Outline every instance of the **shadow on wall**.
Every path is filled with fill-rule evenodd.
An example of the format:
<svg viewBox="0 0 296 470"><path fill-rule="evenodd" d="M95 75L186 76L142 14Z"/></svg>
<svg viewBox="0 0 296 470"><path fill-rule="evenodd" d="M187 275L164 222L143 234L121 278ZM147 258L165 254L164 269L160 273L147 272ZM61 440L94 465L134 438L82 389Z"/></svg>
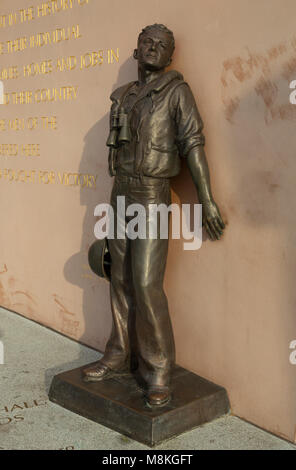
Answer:
<svg viewBox="0 0 296 470"><path fill-rule="evenodd" d="M81 188L80 199L81 206L85 206L85 213L82 230L81 250L69 258L64 267L65 278L69 283L79 286L83 291L84 334L79 338L79 342L89 345L98 350L103 350L108 339L111 326L111 309L109 305L109 283L97 277L90 269L88 263L88 251L91 244L95 241L94 230L96 219L94 215L94 210L97 204L109 202L112 184L112 179L108 177L108 150L106 145L109 129L109 111L104 117L95 123L87 133L84 139L84 147L79 169L79 173L98 175L96 187L93 191ZM116 83L112 87L107 93L111 94L114 89L134 79L135 75L135 61L131 56L120 68ZM52 376L59 372L88 363L90 359L81 347L79 357L72 362L47 371L46 383L48 388Z"/></svg>

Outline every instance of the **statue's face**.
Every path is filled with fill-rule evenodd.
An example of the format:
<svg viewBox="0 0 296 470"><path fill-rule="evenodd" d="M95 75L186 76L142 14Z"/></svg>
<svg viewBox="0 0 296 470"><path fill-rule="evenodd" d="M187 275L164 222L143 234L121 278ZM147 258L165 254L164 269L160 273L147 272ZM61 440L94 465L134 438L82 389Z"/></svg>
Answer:
<svg viewBox="0 0 296 470"><path fill-rule="evenodd" d="M171 62L171 58L173 50L171 39L169 35L165 32L156 30L152 30L152 31L142 34L138 42L138 49L135 50L134 57L138 60L139 64L150 70L160 70L168 66Z"/></svg>

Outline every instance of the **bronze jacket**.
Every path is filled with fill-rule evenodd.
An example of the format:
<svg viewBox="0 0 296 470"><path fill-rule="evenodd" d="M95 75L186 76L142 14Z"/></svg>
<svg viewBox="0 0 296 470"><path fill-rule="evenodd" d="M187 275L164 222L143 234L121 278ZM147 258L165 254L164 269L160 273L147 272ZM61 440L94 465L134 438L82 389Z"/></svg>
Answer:
<svg viewBox="0 0 296 470"><path fill-rule="evenodd" d="M117 172L133 175L141 175L162 178L168 178L177 175L180 170L180 157L186 157L192 148L204 144L205 140L202 132L203 123L198 111L193 94L181 74L175 71L169 71L140 89L138 82L132 82L115 90L110 97L112 101L111 114L117 109L123 110L128 116L128 124L130 128L130 141L118 146L112 157L116 160L112 163L114 170L113 175Z"/></svg>

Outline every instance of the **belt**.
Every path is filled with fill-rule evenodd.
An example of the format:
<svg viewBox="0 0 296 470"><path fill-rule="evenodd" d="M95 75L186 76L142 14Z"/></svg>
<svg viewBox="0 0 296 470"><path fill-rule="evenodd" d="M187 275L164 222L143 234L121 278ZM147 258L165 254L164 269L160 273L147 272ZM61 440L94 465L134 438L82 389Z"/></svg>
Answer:
<svg viewBox="0 0 296 470"><path fill-rule="evenodd" d="M150 186L157 185L155 186L162 184L166 181L169 182L169 178L159 178L141 175L129 175L121 173L117 173L115 177L115 181L123 183L129 183L131 184L136 183L134 184L140 183L146 185L152 185Z"/></svg>

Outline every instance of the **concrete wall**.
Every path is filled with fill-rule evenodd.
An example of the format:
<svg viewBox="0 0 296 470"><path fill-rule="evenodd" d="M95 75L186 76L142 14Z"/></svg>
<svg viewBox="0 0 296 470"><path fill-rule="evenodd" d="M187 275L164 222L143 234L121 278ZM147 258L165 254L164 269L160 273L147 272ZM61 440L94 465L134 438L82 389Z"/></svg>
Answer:
<svg viewBox="0 0 296 470"><path fill-rule="evenodd" d="M20 77L2 81L12 101L14 91L31 90L34 103L1 105L1 117L7 127L8 119L36 117L36 130L0 130L2 144L19 144L40 144L40 156L0 156L0 204L1 222L0 245L0 301L1 305L98 349L104 349L111 327L108 284L92 275L87 265L87 250L93 240L94 208L97 203L108 201L112 182L107 175L107 153L105 144L108 128L109 95L114 88L136 77L136 65L131 57L138 33L145 24L163 22L174 31L177 45L173 67L183 73L194 93L205 124L206 146L215 197L228 224L223 240L213 244L205 235L202 248L196 252L183 250L182 241L171 240L165 284L175 333L178 363L226 387L229 393L233 413L291 441L295 441L296 404L295 400L296 368L289 361L289 344L296 336L296 293L294 282L296 273L295 224L295 129L296 107L289 103L289 82L296 78L296 39L294 21L296 8L294 0L262 0L253 3L246 0L126 1L73 1L72 8L39 18L36 9L43 1L31 0L35 19L21 23L22 0L1 0L0 16L17 11L17 24L0 28L0 42L4 42L0 68L17 65ZM78 24L80 37L50 45L10 52L10 40ZM172 184L175 201L196 203L195 191L186 167ZM72 87L67 100L39 104L38 90L65 87ZM52 59L53 72L24 78L23 65ZM80 55L102 50L103 63L80 70ZM77 67L70 71L57 71L57 59L69 56L77 57ZM64 173L88 174L88 187L75 186L75 176L66 177ZM42 129L43 117L57 117L57 129ZM119 62L108 63L108 50L119 48Z"/></svg>

